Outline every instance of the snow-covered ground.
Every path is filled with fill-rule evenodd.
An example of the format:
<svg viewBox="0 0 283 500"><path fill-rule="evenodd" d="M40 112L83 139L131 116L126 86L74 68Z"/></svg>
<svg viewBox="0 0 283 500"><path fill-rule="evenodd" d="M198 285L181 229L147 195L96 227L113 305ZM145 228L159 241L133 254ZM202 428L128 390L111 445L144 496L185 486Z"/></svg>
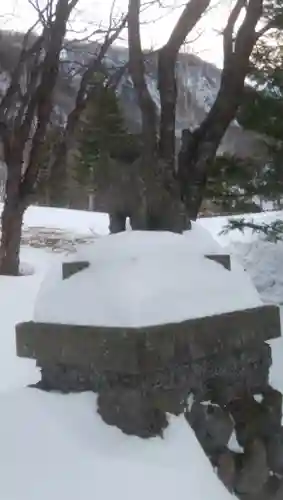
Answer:
<svg viewBox="0 0 283 500"><path fill-rule="evenodd" d="M24 271L34 270L33 274L16 278L0 277L1 342L0 357L0 500L47 500L51 498L65 500L89 499L106 500L144 500L169 499L181 497L193 500L228 500L232 497L218 480L190 428L182 417L172 417L163 440L157 438L146 441L131 437L126 437L117 429L106 426L96 413L96 399L93 394L69 395L47 394L25 386L38 380L39 375L34 362L17 358L15 352L14 327L17 322L33 318L35 300L42 283L50 269L58 267L65 254L46 249L23 246L21 254ZM279 256L283 251L283 243L269 244L253 237L233 234L223 237L218 236L223 219L202 219L199 224L207 228L220 243L227 246L246 266L265 301L283 302L283 267ZM27 212L25 222L26 226L54 228L85 234L107 234L108 217L101 214L31 207ZM283 357L283 343L280 339L272 342L274 361L271 376L271 383L282 390L281 369Z"/></svg>
<svg viewBox="0 0 283 500"><path fill-rule="evenodd" d="M66 500L91 499L104 500L147 500L182 498L187 495L193 500L229 500L229 495L214 474L210 465L184 418L172 418L163 440L156 438L146 441L132 437L126 437L117 429L105 425L96 413L96 397L88 393L66 396L42 393L34 389L21 389L1 395L0 457L1 461L0 478L0 498L4 500L44 500L57 499Z"/></svg>
<svg viewBox="0 0 283 500"><path fill-rule="evenodd" d="M251 229L246 229L243 233L238 230L234 230L227 234L220 234L227 221L227 217L216 217L212 218L200 219L198 224L207 229L220 244L237 258L237 259L248 272L254 283L263 301L268 303L283 304L283 267L282 263L283 247L283 240L275 244L266 240L264 236L253 233ZM276 219L283 220L283 211L278 212L269 212L261 214L256 214L244 216L246 220L253 220L255 223L260 222L268 223Z"/></svg>

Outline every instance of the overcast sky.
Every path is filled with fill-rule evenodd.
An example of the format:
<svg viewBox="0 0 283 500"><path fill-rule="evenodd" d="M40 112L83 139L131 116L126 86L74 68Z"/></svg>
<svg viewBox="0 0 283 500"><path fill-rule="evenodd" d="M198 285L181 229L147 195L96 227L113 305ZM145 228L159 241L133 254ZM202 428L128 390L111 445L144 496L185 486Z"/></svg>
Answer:
<svg viewBox="0 0 283 500"><path fill-rule="evenodd" d="M219 33L225 23L231 2L231 0L212 0L213 7L188 38L189 42L187 49L195 52L201 57L215 63L220 66L222 62L222 38ZM144 47L154 47L156 48L166 41L171 32L174 23L181 11L179 7L184 0L166 0L167 6L171 5L171 9L164 10L157 7L149 9L144 16L147 22L142 31L143 43ZM21 30L25 31L29 28L36 18L36 14L27 0L0 0L0 22L1 28ZM80 0L75 19L72 24L73 28L79 31L86 29L102 20L106 25L112 0ZM117 12L125 12L127 8L128 0L116 0L116 8ZM40 5L44 5L45 0L38 0ZM172 12L172 5L176 8Z"/></svg>

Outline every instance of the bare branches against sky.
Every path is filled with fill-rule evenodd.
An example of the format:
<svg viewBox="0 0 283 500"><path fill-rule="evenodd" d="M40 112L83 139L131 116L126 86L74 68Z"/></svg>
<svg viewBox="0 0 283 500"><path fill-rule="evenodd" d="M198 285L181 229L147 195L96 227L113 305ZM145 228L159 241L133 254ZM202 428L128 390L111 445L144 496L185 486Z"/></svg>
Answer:
<svg viewBox="0 0 283 500"><path fill-rule="evenodd" d="M188 40L188 50L192 50L205 59L220 65L222 60L222 38L220 34L225 24L233 0L213 0L209 13L200 21ZM185 0L143 0L141 19L143 23L141 32L143 48L157 48L166 42L168 34L178 17L181 9L184 5ZM113 8L113 0L80 0L78 5L69 23L69 36L73 38L86 38L100 26L105 26L109 24L109 16L118 17L127 11L128 0L116 0ZM9 2L0 2L0 28L25 31L31 26L33 17L37 20L37 14L33 6L35 0L13 0ZM40 8L43 0L36 0L36 6ZM126 43L126 37L124 37L121 43Z"/></svg>

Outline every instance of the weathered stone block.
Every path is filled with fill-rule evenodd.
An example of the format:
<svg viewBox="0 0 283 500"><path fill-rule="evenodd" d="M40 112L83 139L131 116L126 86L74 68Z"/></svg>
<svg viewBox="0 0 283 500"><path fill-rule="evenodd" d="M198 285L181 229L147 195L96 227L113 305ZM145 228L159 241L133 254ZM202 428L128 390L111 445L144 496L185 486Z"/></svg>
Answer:
<svg viewBox="0 0 283 500"><path fill-rule="evenodd" d="M271 362L271 349L264 341L280 336L279 308L267 305L262 307L215 316L188 320L180 323L140 328L115 328L36 323L32 322L17 324L16 329L16 343L18 356L36 359L43 378L37 386L45 390L57 390L65 393L90 390L98 393L99 411L105 422L117 426L126 433L147 437L160 434L166 423L166 412L179 414L183 410L187 395L192 392L200 397L206 396L224 407L233 399L244 393L253 394L265 391L268 386L268 373ZM207 452L219 454L226 445L231 431L230 422L221 422L220 415L213 415L214 410L198 422L208 421L214 428L207 431L208 438L204 445ZM275 397L273 415L279 403ZM195 429L201 443L201 430Z"/></svg>
<svg viewBox="0 0 283 500"><path fill-rule="evenodd" d="M227 449L222 452L218 458L217 465L217 473L219 478L230 492L233 492L235 486L236 474L236 466L235 464L234 453Z"/></svg>
<svg viewBox="0 0 283 500"><path fill-rule="evenodd" d="M269 471L268 467L265 447L263 442L259 439L255 439L249 442L245 450L242 466L237 475L235 489L237 493L244 494L254 494L261 491L264 486L267 482L269 477Z"/></svg>
<svg viewBox="0 0 283 500"><path fill-rule="evenodd" d="M218 263L224 267L225 269L230 271L231 269L231 259L230 255L226 254L212 254L208 255L205 255L206 258L214 261Z"/></svg>
<svg viewBox="0 0 283 500"><path fill-rule="evenodd" d="M84 269L89 267L90 263L86 261L79 261L75 262L68 262L62 263L62 276L63 280L68 278Z"/></svg>
<svg viewBox="0 0 283 500"><path fill-rule="evenodd" d="M46 391L58 391L62 393L79 392L90 391L97 392L106 385L105 377L92 366L87 366L65 365L38 361L36 365L40 367L41 375L41 380L33 386Z"/></svg>
<svg viewBox="0 0 283 500"><path fill-rule="evenodd" d="M274 475L269 477L267 481L263 486L261 490L251 494L241 494L237 496L242 500L282 500L283 496L283 481L278 478Z"/></svg>
<svg viewBox="0 0 283 500"><path fill-rule="evenodd" d="M283 400L282 395L280 392L269 386L263 393L262 405L265 411L266 417L266 421L271 433L275 430L280 428L282 419L282 406Z"/></svg>
<svg viewBox="0 0 283 500"><path fill-rule="evenodd" d="M199 403L195 402L192 406L191 411L187 411L185 415L187 420L194 431L205 452L213 459L222 452L223 452L228 444L230 438L233 430L233 422L228 412L226 412L216 405Z"/></svg>
<svg viewBox="0 0 283 500"><path fill-rule="evenodd" d="M193 363L181 361L154 371L141 371L137 373L129 373L118 371L98 369L95 363L81 365L75 364L56 363L51 360L39 359L37 363L41 368L42 379L39 385L46 390L58 390L64 392L71 392L87 390L98 391L103 388L108 387L142 388L146 391L151 392L161 408L168 412L179 414L189 393L194 392L200 398L205 398L223 406L227 405L230 401L248 391L251 395L268 385L268 368L270 364L270 346L263 344L264 349L255 344L251 353L246 357L241 357L238 352L224 353L220 356L214 355L210 358L199 360ZM246 350L251 352L251 347Z"/></svg>
<svg viewBox="0 0 283 500"><path fill-rule="evenodd" d="M185 402L187 398L189 380L186 388L181 388L177 386L173 388L167 389L165 388L153 389L152 394L152 399L155 407L167 413L170 413L175 415L179 415L184 413L186 404Z"/></svg>
<svg viewBox="0 0 283 500"><path fill-rule="evenodd" d="M120 428L124 433L137 436L143 438L147 438L159 435L162 436L164 430L168 424L165 412L154 406L150 396L139 389L135 390L134 389L116 388L101 391L98 397L98 412L106 423L110 425L114 425Z"/></svg>
<svg viewBox="0 0 283 500"><path fill-rule="evenodd" d="M205 384L208 391L206 398L218 404L223 407L236 398L240 398L244 393L254 394L268 387L269 369L271 365L271 349L269 344L253 342L240 349L224 352L203 359L201 363L198 361L194 363L193 367L198 373L198 380L205 380ZM201 377L201 371L203 371L203 375Z"/></svg>
<svg viewBox="0 0 283 500"><path fill-rule="evenodd" d="M98 371L109 370L121 372L138 373L139 371L139 340L140 334L133 335L129 332L118 329L97 328L92 327L49 324L29 322L17 325L16 330L16 338L17 354L22 357L27 357L39 360L48 364L52 363L66 365L86 366L93 365Z"/></svg>
<svg viewBox="0 0 283 500"><path fill-rule="evenodd" d="M182 363L190 363L214 355L220 356L239 349L243 354L248 343L262 343L266 340L280 336L280 324L279 309L272 305L266 305L261 307L209 317L188 320L180 323L140 328L115 328L48 324L31 322L18 324L16 328L16 336L17 354L22 357L26 357L58 363L84 365L94 364L98 370L111 370L124 373L133 373L156 371L165 367Z"/></svg>
<svg viewBox="0 0 283 500"><path fill-rule="evenodd" d="M235 430L239 444L244 447L248 442L257 437L261 438L265 442L269 440L274 434L279 435L281 427L281 417L282 409L278 407L278 402L282 400L279 393L268 386L265 391L265 395L260 403L256 401L251 395L247 394L237 398L228 405L228 408L235 422ZM283 466L283 452L282 454L282 468Z"/></svg>
<svg viewBox="0 0 283 500"><path fill-rule="evenodd" d="M267 454L268 464L270 468L273 472L283 476L283 427L278 430L280 431L275 432L271 435L267 441Z"/></svg>

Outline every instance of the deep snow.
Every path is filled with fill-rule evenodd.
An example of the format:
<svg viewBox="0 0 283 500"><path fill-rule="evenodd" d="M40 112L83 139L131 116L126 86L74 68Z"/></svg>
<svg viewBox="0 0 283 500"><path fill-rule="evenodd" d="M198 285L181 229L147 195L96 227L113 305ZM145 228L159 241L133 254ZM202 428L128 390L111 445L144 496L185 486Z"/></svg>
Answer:
<svg viewBox="0 0 283 500"><path fill-rule="evenodd" d="M52 498L64 500L74 500L78 498L104 500L130 500L186 498L193 500L228 500L232 497L218 480L192 432L182 417L171 417L171 424L165 432L164 441L158 438L147 441L126 437L117 429L106 426L96 414L96 399L93 394L69 395L47 394L24 386L37 380L39 375L33 361L18 359L15 354L14 335L14 323L32 318L36 296L46 275L68 257L48 250L23 247L20 257L25 264L33 267L35 271L33 275L16 278L0 278L1 341L0 360L0 420L0 500L48 500ZM254 281L261 275L259 288L264 299L283 301L283 289L278 278L282 275L281 262L277 258L278 269L273 271L277 293L271 286L267 287L273 256L265 270L260 257L254 261L252 255L256 251L266 255L270 252L283 252L283 246L271 244L267 246L262 241L242 235L222 238L217 236L222 220L208 219L200 221L223 245L229 245L235 255L243 260ZM62 210L32 208L27 211L25 221L26 225L64 228L75 231L107 234L108 217L104 215ZM283 391L281 370L283 357L283 343L281 338L271 342L273 350L273 364L270 383ZM238 445L231 439L231 447ZM252 244L247 253L247 246Z"/></svg>
<svg viewBox="0 0 283 500"><path fill-rule="evenodd" d="M165 232L130 231L104 237L80 250L68 260L78 260L90 262L90 266L67 279L63 280L60 265L50 270L41 288L35 305L35 321L69 324L105 326L137 327L179 322L189 319L260 306L262 302L249 277L236 262L232 261L231 272L218 263L204 257L212 248L214 253L221 253L221 246L216 244L206 230L195 224L187 236ZM78 303L78 295L83 298Z"/></svg>
<svg viewBox="0 0 283 500"><path fill-rule="evenodd" d="M0 477L0 500L45 500L56 499L65 500L92 499L103 500L156 500L160 498L167 500L177 498L228 500L230 496L218 480L190 428L183 417L172 417L163 439L155 438L147 441L132 437L126 437L116 428L106 426L96 412L96 397L89 393L65 396L41 392L34 389L20 389L1 396L0 458L1 462Z"/></svg>

